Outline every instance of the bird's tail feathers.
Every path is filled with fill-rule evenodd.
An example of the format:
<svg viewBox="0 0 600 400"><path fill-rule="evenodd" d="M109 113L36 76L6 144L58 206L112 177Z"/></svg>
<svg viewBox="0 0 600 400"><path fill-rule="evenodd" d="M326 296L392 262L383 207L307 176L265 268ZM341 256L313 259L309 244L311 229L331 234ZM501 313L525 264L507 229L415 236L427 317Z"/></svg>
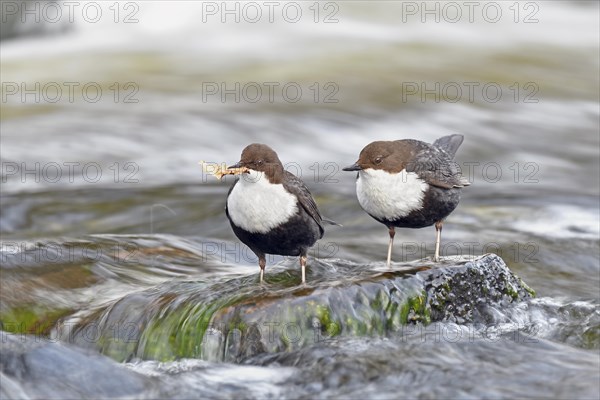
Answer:
<svg viewBox="0 0 600 400"><path fill-rule="evenodd" d="M451 135L445 136L436 140L433 144L435 146L442 149L452 157L454 157L458 149L463 142L464 136L459 134L455 134Z"/></svg>

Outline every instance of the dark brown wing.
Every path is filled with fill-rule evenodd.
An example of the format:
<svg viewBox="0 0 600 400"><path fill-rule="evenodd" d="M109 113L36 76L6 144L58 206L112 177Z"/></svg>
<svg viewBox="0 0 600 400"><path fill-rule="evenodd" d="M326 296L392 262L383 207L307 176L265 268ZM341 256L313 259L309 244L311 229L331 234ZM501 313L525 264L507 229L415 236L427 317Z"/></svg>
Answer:
<svg viewBox="0 0 600 400"><path fill-rule="evenodd" d="M407 163L406 168L406 172L415 172L430 185L446 189L457 188L461 188L470 184L462 175L459 166L451 157L448 153L435 146L428 146L415 155L412 160Z"/></svg>
<svg viewBox="0 0 600 400"><path fill-rule="evenodd" d="M322 217L317 207L315 200L303 181L288 171L284 171L285 177L283 183L284 187L291 193L297 196L299 203L302 207L313 219L317 223L322 235L324 231Z"/></svg>

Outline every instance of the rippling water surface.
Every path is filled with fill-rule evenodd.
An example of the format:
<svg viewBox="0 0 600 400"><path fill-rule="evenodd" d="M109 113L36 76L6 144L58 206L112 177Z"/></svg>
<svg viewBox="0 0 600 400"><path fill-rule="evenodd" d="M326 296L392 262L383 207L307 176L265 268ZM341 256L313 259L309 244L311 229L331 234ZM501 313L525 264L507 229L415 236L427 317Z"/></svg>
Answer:
<svg viewBox="0 0 600 400"><path fill-rule="evenodd" d="M137 397L142 398L422 398L598 398L600 375L600 248L598 3L589 1L567 3L535 1L537 23L521 23L531 9L521 8L518 24L509 3L502 3L503 17L496 24L477 17L474 22L440 23L405 14L407 2L336 2L338 23L314 23L309 3L300 3L305 15L298 23L221 23L218 17L203 23L201 2L138 2L138 24L115 24L109 17L93 25L79 18L59 32L1 41L3 98L0 117L2 172L0 321L4 332L1 398ZM488 320L469 323L441 322L346 337L333 335L298 349L266 353L250 352L247 357L223 362L219 355L187 348L182 356L164 356L159 347L127 357L93 331L76 331L80 326L118 326L113 339L155 316L162 322L142 339L148 344L177 343L175 324L168 316L188 299L201 299L190 315L211 317L214 307L225 307L239 293L250 298L306 296L297 286L300 272L295 260L275 256L268 259L266 289L258 287L256 259L233 235L223 209L231 178L222 183L203 175L197 161L236 163L244 146L255 141L271 144L290 171L303 176L324 215L344 225L328 227L326 235L311 251L307 291L334 285L352 285L355 278L382 270L387 241L386 229L361 211L354 194L354 175L340 170L355 161L361 148L371 141L413 138L430 142L450 132L466 135L456 159L473 185L464 190L460 206L446 221L443 237L445 256L470 257L495 252L537 293L537 298L490 310ZM78 90L72 103L65 92L58 102L7 94L9 82L28 85L71 82L99 84L103 94L98 102L86 101ZM394 257L397 268L412 268L433 254L434 228L398 231ZM235 88L236 83L262 86L264 95L254 103L246 97L207 95L207 84ZM269 100L264 82L299 86L303 93L296 103L279 90ZM503 93L497 101L481 89L487 84ZM372 315L355 315L357 321L367 321Z"/></svg>

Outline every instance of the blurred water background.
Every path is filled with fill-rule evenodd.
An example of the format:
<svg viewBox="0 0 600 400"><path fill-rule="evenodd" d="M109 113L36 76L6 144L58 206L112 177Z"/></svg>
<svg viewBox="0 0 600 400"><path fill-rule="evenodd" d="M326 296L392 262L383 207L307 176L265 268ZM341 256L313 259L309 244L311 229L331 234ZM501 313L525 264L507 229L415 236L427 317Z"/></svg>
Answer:
<svg viewBox="0 0 600 400"><path fill-rule="evenodd" d="M495 251L538 294L536 299L510 310L498 310L506 330L532 332L534 343L519 340L429 341L401 335L331 340L276 359L253 358L243 365L191 359L169 361L136 359L125 365L127 394L136 397L395 397L551 397L598 398L600 370L600 140L599 7L596 1L454 2L339 1L335 2L215 2L169 1L93 2L27 2L31 14L23 14L21 2L2 2L1 78L2 100L0 116L2 176L0 231L2 238L0 313L4 331L52 336L65 321L75 323L133 293L155 289L165 282L189 279L202 281L257 275L256 261L235 239L223 211L230 178L223 183L203 174L197 161L234 164L247 143L260 142L273 146L288 169L305 179L324 215L345 225L330 228L310 256L374 266L385 258L387 230L360 210L354 194L354 176L340 170L355 161L361 148L371 141L413 138L431 142L442 135L460 133L466 136L456 160L472 183L444 227L445 255L476 255ZM98 361L98 387L79 393L49 366L33 376L2 375L2 398L111 395L100 386L114 378L104 363L65 340L59 343L72 353L72 366ZM418 260L433 254L434 228L398 231L394 261ZM48 351L32 361L51 365L71 356ZM295 271L294 261L273 256L268 262ZM37 329L15 328L24 321L37 321ZM477 329L448 323L444 329Z"/></svg>

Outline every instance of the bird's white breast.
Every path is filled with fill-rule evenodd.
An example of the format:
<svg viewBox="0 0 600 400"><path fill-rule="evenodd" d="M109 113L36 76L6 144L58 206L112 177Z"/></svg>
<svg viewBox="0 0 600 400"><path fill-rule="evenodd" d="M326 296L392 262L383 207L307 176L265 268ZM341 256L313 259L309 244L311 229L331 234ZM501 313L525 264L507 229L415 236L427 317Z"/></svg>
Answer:
<svg viewBox="0 0 600 400"><path fill-rule="evenodd" d="M227 204L229 216L235 225L251 233L266 233L270 230L286 222L298 211L297 198L286 190L282 184L273 184L269 182L263 172L251 171L250 173L242 176L231 192L227 200Z"/></svg>
<svg viewBox="0 0 600 400"><path fill-rule="evenodd" d="M425 193L429 186L426 182L419 178L416 173L403 170L399 173L392 174L382 170L366 169L359 172L356 187L358 200L362 208L368 213L376 218L392 220L406 216L411 212L422 207Z"/></svg>

